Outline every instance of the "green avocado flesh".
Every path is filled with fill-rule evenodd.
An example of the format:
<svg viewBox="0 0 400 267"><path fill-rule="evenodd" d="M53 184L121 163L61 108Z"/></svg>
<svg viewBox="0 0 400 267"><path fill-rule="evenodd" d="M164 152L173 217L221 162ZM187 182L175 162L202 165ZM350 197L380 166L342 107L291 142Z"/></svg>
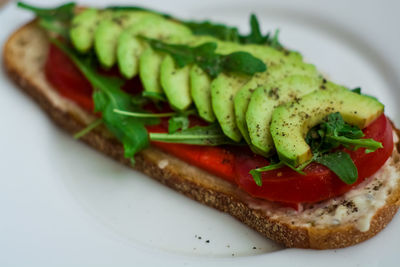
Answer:
<svg viewBox="0 0 400 267"><path fill-rule="evenodd" d="M137 23L130 26L121 33L118 40L117 55L119 68L123 76L129 79L135 76L138 72L140 57L147 46L138 36L143 36L149 38L157 39L169 43L176 43L183 39L187 38L191 36L190 30L180 24L163 18L153 14L152 17L146 17ZM162 57L161 53L156 55L158 55ZM154 58L154 54L150 59ZM159 67L159 65L154 67Z"/></svg>
<svg viewBox="0 0 400 267"><path fill-rule="evenodd" d="M271 82L268 85L257 88L251 96L245 117L245 121L247 126L251 143L258 149L262 151L266 154L271 154L274 150L274 146L270 131L270 124L273 110L277 107L285 103L293 100L318 89L322 83L322 79L315 77L317 76L298 75L294 74Z"/></svg>
<svg viewBox="0 0 400 267"><path fill-rule="evenodd" d="M101 10L89 8L75 15L71 22L70 37L73 46L81 53L87 53L94 50L102 67L108 69L117 65L122 76L130 80L138 74L143 85L144 91L165 95L170 106L177 111L183 111L194 105L200 118L210 123L218 122L224 134L234 141L239 142L243 138L255 153L265 156L269 156L276 152L282 160L294 166L307 162L311 157L311 151L304 139L310 128L321 122L324 117L334 112L340 112L346 122L363 128L383 112L383 105L374 99L354 93L345 88L326 81L313 65L305 63L300 53L275 48L266 45L244 44L222 41L210 36L195 36L188 27L178 21L148 11L138 10ZM192 64L179 68L171 55L154 49L142 37L159 40L165 43L185 45L193 47L209 42L217 43L216 53L224 55L240 51L247 52L264 62L267 67L265 71L249 75L227 72L223 72L213 79L201 67Z"/></svg>
<svg viewBox="0 0 400 267"><path fill-rule="evenodd" d="M384 107L381 103L374 99L350 91L344 88L328 82L324 87L309 94L293 102L289 102L284 105L278 107L273 111L271 124L270 128L272 137L278 154L281 160L295 166L299 165L306 162L312 158L311 150L305 140L305 136L310 129L321 122L328 115L339 111L345 122L357 126L361 129L367 126L381 114L383 113Z"/></svg>
<svg viewBox="0 0 400 267"><path fill-rule="evenodd" d="M111 12L105 11L100 11L96 9L89 8L74 17L71 24L70 35L71 41L74 46L79 52L84 53L88 52L92 48L94 40L94 32L101 20L107 19L111 16Z"/></svg>
<svg viewBox="0 0 400 267"><path fill-rule="evenodd" d="M276 62L268 68L266 72L254 75L250 81L243 86L235 97L234 102L236 121L238 127L241 133L248 144L253 144L253 139L258 137L254 137L253 130L249 135L248 123L246 115L248 111L249 104L253 93L259 88L263 88L265 89L275 83L292 75L306 75L312 77L319 77L320 75L313 65L302 62L302 59L295 54L291 54L290 56L281 62ZM257 106L253 104L251 113L254 115L259 116ZM263 151L268 154L269 150L256 145L259 148ZM283 93L279 103L283 103L285 96ZM250 134L252 134L253 138L252 140ZM254 125L251 123L250 127ZM261 109L259 113L262 113Z"/></svg>
<svg viewBox="0 0 400 267"><path fill-rule="evenodd" d="M200 117L208 122L213 122L216 120L214 112L212 108L211 99L211 83L212 79L208 75L208 74L199 67L195 65L191 67L189 81L190 79L190 93L193 101ZM207 42L218 42L218 40L212 37L206 36L196 36L195 40L193 45L199 45L203 44ZM220 44L218 49L222 49Z"/></svg>
<svg viewBox="0 0 400 267"><path fill-rule="evenodd" d="M193 65L190 71L190 91L192 98L197 110L200 117L209 122L214 122L216 118L212 109L211 98L211 79L199 66Z"/></svg>
<svg viewBox="0 0 400 267"><path fill-rule="evenodd" d="M211 84L211 95L212 107L218 121L225 135L237 142L241 141L242 136L236 124L234 113L233 99L238 91L249 79L249 77L244 75L230 74L220 74Z"/></svg>
<svg viewBox="0 0 400 267"><path fill-rule="evenodd" d="M143 85L144 90L148 92L152 92L161 93L163 92L161 86L159 78L160 76L160 67L163 59L163 55L159 52L155 51L150 47L147 47L140 56L139 63L139 71L140 79Z"/></svg>
<svg viewBox="0 0 400 267"><path fill-rule="evenodd" d="M188 108L192 103L191 85L190 78L190 74L192 66L190 65L180 68L176 66L174 61L171 56L167 55L163 60L161 64L160 77L162 87L165 93L170 104L173 108L177 110L182 111ZM186 38L186 40L183 40L179 43L184 44L191 46L197 46L202 44L210 40L210 38L194 38L192 35L191 38ZM197 98L197 100L196 106L204 104L199 102Z"/></svg>
<svg viewBox="0 0 400 267"><path fill-rule="evenodd" d="M211 96L212 106L217 119L225 135L238 142L242 139L242 135L237 123L234 101L236 95L242 87L252 79L252 77L243 75L239 75L235 73L230 74L220 74L211 84ZM235 49L234 51L243 51L251 53L254 56L262 60L267 66L267 71L262 73L266 73L268 72L268 66L274 65L289 59L290 57L279 51L270 47L265 46L247 45L243 45ZM263 74L261 73L254 76Z"/></svg>
<svg viewBox="0 0 400 267"><path fill-rule="evenodd" d="M117 55L117 51L118 39L122 32L127 26L132 25L136 25L140 23L143 19L151 17L157 17L156 15L146 12L139 11L135 12L119 11L121 12L113 12L110 18L101 21L98 26L94 34L94 45L96 53L101 64L106 68L111 68L115 64Z"/></svg>
<svg viewBox="0 0 400 267"><path fill-rule="evenodd" d="M188 66L179 69L175 66L175 62L171 56L167 55L162 62L160 71L161 73L161 84L163 88L169 102L172 107L177 110L184 110L188 108L192 102L190 94L189 85L189 73L190 67Z"/></svg>

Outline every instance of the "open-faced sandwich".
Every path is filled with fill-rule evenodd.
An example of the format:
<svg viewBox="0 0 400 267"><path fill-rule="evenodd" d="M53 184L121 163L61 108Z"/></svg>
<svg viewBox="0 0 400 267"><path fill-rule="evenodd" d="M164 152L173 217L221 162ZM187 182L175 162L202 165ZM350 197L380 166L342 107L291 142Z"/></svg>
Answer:
<svg viewBox="0 0 400 267"><path fill-rule="evenodd" d="M251 33L242 36L236 28L210 22L183 21L168 15L138 7L110 7L103 9L76 6L72 2L53 9L42 9L19 3L20 7L33 11L38 18L19 29L8 39L3 52L3 61L9 76L39 104L57 124L89 145L121 162L137 169L195 200L230 214L263 235L288 247L325 249L351 246L372 237L386 226L395 214L400 204L398 132L384 113L384 105L372 96L362 94L360 88L350 89L328 80L311 64L304 62L300 53L285 48L278 40L278 32L263 35L254 14L250 19Z"/></svg>

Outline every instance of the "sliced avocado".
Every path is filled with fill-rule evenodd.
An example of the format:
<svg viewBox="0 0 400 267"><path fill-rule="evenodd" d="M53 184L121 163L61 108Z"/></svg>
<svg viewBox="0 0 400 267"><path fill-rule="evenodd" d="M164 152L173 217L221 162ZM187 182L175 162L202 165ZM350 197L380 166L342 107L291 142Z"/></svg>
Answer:
<svg viewBox="0 0 400 267"><path fill-rule="evenodd" d="M209 75L196 65L193 65L190 71L190 90L192 98L197 110L200 117L209 122L215 122L215 117L214 113L212 109L211 98L211 79Z"/></svg>
<svg viewBox="0 0 400 267"><path fill-rule="evenodd" d="M139 63L139 75L145 91L150 92L163 93L161 86L160 81L160 68L162 61L164 57L161 53L154 51L151 47L147 47L144 51L140 56Z"/></svg>
<svg viewBox="0 0 400 267"><path fill-rule="evenodd" d="M251 96L246 115L246 121L252 145L267 155L270 155L274 150L274 144L270 132L270 126L273 110L278 106L298 98L315 90L318 90L322 84L322 79L301 75L293 75L270 83L268 86L258 87Z"/></svg>
<svg viewBox="0 0 400 267"><path fill-rule="evenodd" d="M190 91L191 86L189 81L190 79L190 70L192 67L192 65L185 66L179 69L175 64L171 64L172 57L168 55L163 61L161 65L160 77L162 87L172 107L179 110L183 110L190 106L192 102L191 89ZM197 46L201 44L210 40L214 40L214 38L206 37L197 37L193 36L193 37L180 40L182 44L183 43L187 45L192 47Z"/></svg>
<svg viewBox="0 0 400 267"><path fill-rule="evenodd" d="M147 17L153 17L158 16L149 12L139 11L114 11L110 18L101 21L97 28L95 32L94 39L94 47L100 63L106 68L110 68L114 65L116 61L117 45L118 39L123 29L131 25L134 25L144 18Z"/></svg>
<svg viewBox="0 0 400 267"><path fill-rule="evenodd" d="M267 72L259 73L255 74L249 82L241 88L235 97L234 102L236 121L238 127L247 143L251 144L250 138L247 127L246 118L246 114L252 93L259 87L264 87L278 80L286 77L290 75L294 75L298 74L318 77L319 74L315 66L302 62L301 57L296 52L292 52L286 55L281 55L283 59L281 63L273 63L267 70Z"/></svg>
<svg viewBox="0 0 400 267"><path fill-rule="evenodd" d="M125 78L130 79L134 77L138 73L139 59L144 49L144 45L141 40L137 38L135 33L129 32L131 28L128 28L121 33L118 39L117 50L117 61L120 72Z"/></svg>
<svg viewBox="0 0 400 267"><path fill-rule="evenodd" d="M236 126L234 114L233 99L239 89L251 78L251 76L234 73L222 73L211 82L211 105L217 120L219 123L225 135L237 142L240 142L242 136ZM251 49L249 45L239 45L235 43L227 42L218 42L218 46L216 52L224 55L239 51L249 52L256 56L250 51Z"/></svg>
<svg viewBox="0 0 400 267"><path fill-rule="evenodd" d="M190 94L189 87L189 74L190 66L186 66L178 69L175 65L174 59L170 55L166 55L161 65L160 71L161 75L160 77L162 88L163 88L169 102L172 107L177 110L183 110L187 109L190 105L192 101Z"/></svg>
<svg viewBox="0 0 400 267"><path fill-rule="evenodd" d="M191 73L192 66L186 66L182 68L178 68L175 64L171 64L171 57L167 56L161 64L160 79L162 87L172 107L179 110L184 110L192 104L193 88L196 89L197 83L193 84L190 80L190 77L194 75L194 78L197 82L201 81L196 76L197 73ZM189 46L197 46L210 40L215 41L213 37L203 36L199 37L195 36L189 36L191 37L180 38L180 40L176 39L174 41L179 44L185 44ZM199 107L200 116L204 115L202 103L203 105L204 95L195 94L196 106ZM203 74L207 77L205 79L209 78L204 72ZM209 101L211 106L211 100L207 99ZM204 77L199 78L204 80Z"/></svg>
<svg viewBox="0 0 400 267"><path fill-rule="evenodd" d="M213 110L216 117L225 135L238 143L241 139L242 135L236 125L233 101L234 97L238 91L245 83L249 81L250 77L246 75L233 74L229 74L221 73L217 78L212 81L211 86L211 98Z"/></svg>
<svg viewBox="0 0 400 267"><path fill-rule="evenodd" d="M293 102L289 102L275 109L272 116L271 127L271 133L279 158L295 167L306 162L312 158L312 152L305 140L306 135L310 129L320 123L328 115L335 112L340 112L345 122L363 129L376 119L379 115L383 113L384 107L380 102L367 96L357 94L332 83L327 83L322 89L313 92Z"/></svg>
<svg viewBox="0 0 400 267"><path fill-rule="evenodd" d="M220 75L211 83L212 91L212 97L211 97L213 109L217 119L220 124L223 131L227 136L236 141L240 141L242 135L236 123L236 116L234 106L234 99L237 93L252 77L248 76L229 75ZM268 73L268 67L279 64L283 64L287 60L291 60L290 53L287 55L277 50L267 46L247 45L242 45L235 48L236 50L231 49L229 53L235 51L243 51L251 53L254 56L262 60L267 66L267 71L262 73ZM260 73L255 75L261 75Z"/></svg>
<svg viewBox="0 0 400 267"><path fill-rule="evenodd" d="M148 45L137 36L142 36L160 40L169 43L175 43L180 42L180 40L188 38L192 36L190 29L183 25L173 21L155 15L151 17L147 17L132 25L123 31L119 37L117 49L117 59L120 71L123 76L129 79L135 76L138 72L139 60L140 56Z"/></svg>
<svg viewBox="0 0 400 267"><path fill-rule="evenodd" d="M75 16L72 20L70 34L71 41L74 46L79 52L84 53L89 51L93 45L94 35L95 30L101 20L107 18L111 15L111 11L102 11L92 8L88 8Z"/></svg>
<svg viewBox="0 0 400 267"><path fill-rule="evenodd" d="M251 96L257 87L261 86L261 84L253 83L252 81L254 80L249 80L245 85L241 87L235 96L234 101L234 107L236 122L238 128L247 143L247 144L251 145L250 137L248 132L246 120L245 122L246 115L246 111L247 111ZM268 68L267 72L271 71ZM254 74L257 75L259 74Z"/></svg>

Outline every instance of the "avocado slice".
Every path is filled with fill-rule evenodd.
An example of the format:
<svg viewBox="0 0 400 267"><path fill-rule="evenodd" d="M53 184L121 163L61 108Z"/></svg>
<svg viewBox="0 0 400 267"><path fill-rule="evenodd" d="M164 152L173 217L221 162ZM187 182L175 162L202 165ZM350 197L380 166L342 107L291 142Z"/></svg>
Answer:
<svg viewBox="0 0 400 267"><path fill-rule="evenodd" d="M266 155L271 155L274 151L274 144L270 132L270 125L273 111L278 106L298 98L320 88L322 84L322 79L303 75L293 75L285 78L276 80L273 82L269 83L269 85L257 88L251 96L246 114L246 121L251 141L251 144L261 151Z"/></svg>
<svg viewBox="0 0 400 267"><path fill-rule="evenodd" d="M134 25L144 18L149 17L154 17L159 16L148 12L140 11L114 11L110 18L101 21L98 26L95 32L94 37L94 45L96 53L98 57L99 61L103 67L107 68L111 68L115 64L116 60L116 55L118 38L123 30L130 25Z"/></svg>
<svg viewBox="0 0 400 267"><path fill-rule="evenodd" d="M178 43L185 39L190 38L192 35L190 29L181 24L153 14L153 16L146 17L124 30L119 36L117 50L117 59L120 71L123 76L128 79L132 78L138 73L139 60L140 56L148 45L137 36L142 36L160 40L169 43Z"/></svg>
<svg viewBox="0 0 400 267"><path fill-rule="evenodd" d="M235 97L234 102L234 106L237 125L241 133L248 144L251 144L251 142L247 127L246 114L251 97L254 91L259 87L266 87L273 82L291 75L302 74L312 76L319 76L318 72L314 66L303 62L297 52L291 52L289 54L282 55L282 62L272 64L267 70L267 72L255 74L249 82L242 87Z"/></svg>
<svg viewBox="0 0 400 267"><path fill-rule="evenodd" d="M163 91L161 87L160 78L160 68L162 61L164 57L160 52L154 51L151 47L147 47L144 51L140 56L139 63L139 71L140 79L143 85L144 91L151 92L162 93Z"/></svg>
<svg viewBox="0 0 400 267"><path fill-rule="evenodd" d="M215 122L215 117L214 113L212 109L211 100L211 79L209 75L198 66L195 65L191 67L190 74L190 93L199 115L201 118L208 122ZM208 42L216 42L218 45L219 41L212 37L206 36L196 36L196 46ZM218 53L218 46L217 51Z"/></svg>
<svg viewBox="0 0 400 267"><path fill-rule="evenodd" d="M168 100L170 104L174 109L182 111L188 108L192 102L189 89L189 74L190 66L186 66L178 69L175 65L175 61L170 55L166 55L166 56L161 64L161 68L160 70L161 76L160 76L162 88L163 88Z"/></svg>
<svg viewBox="0 0 400 267"><path fill-rule="evenodd" d="M310 129L320 123L328 115L335 112L340 112L345 122L357 126L361 129L363 129L376 119L384 110L384 106L377 100L367 96L357 94L332 83L327 83L324 87L307 95L293 102L289 102L284 105L277 107L273 112L271 124L271 133L279 158L283 161L293 166L297 166L308 161L312 158L312 152L305 140L306 135Z"/></svg>
<svg viewBox="0 0 400 267"><path fill-rule="evenodd" d="M102 19L106 19L111 16L111 11L103 11L92 8L88 8L78 14L72 19L70 33L71 42L78 51L82 53L85 53L89 51L93 45L94 39L94 34L95 30L99 23Z"/></svg>
<svg viewBox="0 0 400 267"><path fill-rule="evenodd" d="M243 86L253 78L250 76L236 75L230 75L224 74L218 76L211 84L212 89L211 99L214 112L219 123L225 135L238 142L242 137L241 132L236 123L236 115L234 107L234 100L236 95ZM254 56L262 60L267 66L267 71L265 72L256 74L255 76L262 76L268 72L268 67L279 64L284 64L287 60L291 60L291 57L273 48L267 46L251 45L241 45L233 51L243 51L251 53ZM295 58L299 58L297 54Z"/></svg>
<svg viewBox="0 0 400 267"><path fill-rule="evenodd" d="M183 110L189 107L192 103L191 84L190 80L191 72L192 65L185 66L181 68L177 67L171 56L167 55L161 64L161 84L164 91L172 107L179 110ZM185 39L180 42L192 47L202 44L211 40L214 41L214 38L207 37L201 37L193 36L190 38ZM192 83L195 87L197 84ZM200 103L197 101L197 105Z"/></svg>
<svg viewBox="0 0 400 267"><path fill-rule="evenodd" d="M189 66L179 69L174 65L169 63L164 65L162 72L167 72L162 75L162 80L163 88L172 106L176 108L180 106L181 109L190 106L192 99L198 111L200 117L209 122L214 122L215 120L214 112L212 108L211 97L211 78L202 69L197 66ZM232 43L219 41L214 38L207 36L193 37L193 41L187 42L188 45L195 46L208 42L216 42L218 46L216 52L223 54L228 54L232 52L244 50L242 46ZM178 85L176 81L169 81L166 79L176 79L180 81L185 80L184 82ZM188 78L183 76L188 75L188 69L190 70ZM191 98L187 95L189 89ZM189 84L185 82L189 79ZM180 98L177 100L174 98ZM181 101L187 101L184 103Z"/></svg>
<svg viewBox="0 0 400 267"><path fill-rule="evenodd" d="M211 98L211 79L209 75L196 65L193 65L190 71L190 91L192 98L197 110L200 117L209 122L214 122L216 118L212 109Z"/></svg>
<svg viewBox="0 0 400 267"><path fill-rule="evenodd" d="M217 78L212 81L211 86L211 95L212 107L215 115L225 135L237 142L241 141L242 136L238 128L237 128L234 111L233 100L236 94L239 90L245 83L249 81L250 77L246 75L233 74L229 74L221 73Z"/></svg>

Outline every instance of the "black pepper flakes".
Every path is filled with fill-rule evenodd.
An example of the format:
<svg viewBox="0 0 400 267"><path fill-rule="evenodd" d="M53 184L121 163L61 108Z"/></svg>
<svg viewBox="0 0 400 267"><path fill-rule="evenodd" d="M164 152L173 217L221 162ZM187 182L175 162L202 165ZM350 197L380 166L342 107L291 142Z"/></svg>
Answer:
<svg viewBox="0 0 400 267"><path fill-rule="evenodd" d="M280 96L279 95L278 90L279 92L279 88L274 88L270 90L269 89L268 96L270 98L276 100L278 100Z"/></svg>

